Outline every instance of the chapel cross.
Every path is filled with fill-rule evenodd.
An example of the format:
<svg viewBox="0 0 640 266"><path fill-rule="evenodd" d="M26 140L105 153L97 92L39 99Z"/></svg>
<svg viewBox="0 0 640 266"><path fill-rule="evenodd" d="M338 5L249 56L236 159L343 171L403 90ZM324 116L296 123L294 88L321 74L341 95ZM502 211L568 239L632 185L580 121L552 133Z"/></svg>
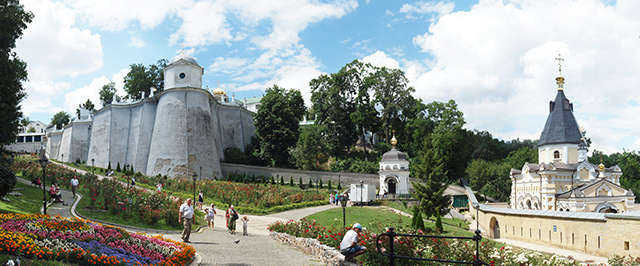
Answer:
<svg viewBox="0 0 640 266"><path fill-rule="evenodd" d="M558 60L559 70L560 73L561 71L561 66L562 68L561 63L561 62L565 60L562 58L561 57L560 53L559 55L556 59L555 57L555 60Z"/></svg>

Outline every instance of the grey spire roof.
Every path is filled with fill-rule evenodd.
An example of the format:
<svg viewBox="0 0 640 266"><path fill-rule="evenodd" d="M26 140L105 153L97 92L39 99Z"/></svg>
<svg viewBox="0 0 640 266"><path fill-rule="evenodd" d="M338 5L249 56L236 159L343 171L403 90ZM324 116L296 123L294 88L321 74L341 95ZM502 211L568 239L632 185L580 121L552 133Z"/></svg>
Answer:
<svg viewBox="0 0 640 266"><path fill-rule="evenodd" d="M541 146L551 144L580 144L583 136L579 129L577 122L573 114L573 104L566 98L562 89L559 89L556 96L555 101L550 101L550 112L538 143L538 146Z"/></svg>
<svg viewBox="0 0 640 266"><path fill-rule="evenodd" d="M403 153L399 151L394 147L391 150L383 154L381 161L382 162L401 161L406 161L406 155Z"/></svg>

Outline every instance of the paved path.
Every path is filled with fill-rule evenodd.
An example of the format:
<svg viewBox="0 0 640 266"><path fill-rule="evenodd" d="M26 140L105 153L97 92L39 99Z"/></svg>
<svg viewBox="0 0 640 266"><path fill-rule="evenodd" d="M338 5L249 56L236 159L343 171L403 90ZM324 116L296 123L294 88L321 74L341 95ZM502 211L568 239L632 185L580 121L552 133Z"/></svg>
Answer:
<svg viewBox="0 0 640 266"><path fill-rule="evenodd" d="M224 210L219 210L215 218L214 231L203 227L197 232L192 232L190 245L196 249L196 258L189 266L204 265L219 265L240 266L261 265L272 266L324 265L320 261L289 246L276 241L269 237L268 225L277 221L287 221L292 219L296 220L327 209L339 207L334 205L325 205L321 206L294 210L265 216L245 215L249 218L248 236L242 236L242 223L238 221L238 229L235 235L229 234L225 227ZM50 204L47 209L47 214L65 217L76 217L72 192L65 190L61 190L63 198L68 205L64 206L59 203ZM142 232L152 235L158 234L151 230L121 226L132 232ZM181 241L179 232L167 232L163 237L177 241ZM28 180L19 178L20 182L30 184ZM198 219L203 219L203 214L194 217Z"/></svg>

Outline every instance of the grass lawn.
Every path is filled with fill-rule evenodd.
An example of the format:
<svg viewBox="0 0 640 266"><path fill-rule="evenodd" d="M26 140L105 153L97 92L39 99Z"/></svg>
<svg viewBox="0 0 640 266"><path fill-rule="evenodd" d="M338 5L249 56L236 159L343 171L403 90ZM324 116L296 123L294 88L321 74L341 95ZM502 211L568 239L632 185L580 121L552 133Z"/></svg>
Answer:
<svg viewBox="0 0 640 266"><path fill-rule="evenodd" d="M22 196L9 196L11 195L4 196L8 199L12 201L10 202L0 201L0 212L5 213L14 213L27 214L40 213L40 209L43 205L43 194L42 189L19 182L17 182L15 188L26 188L23 190L19 190L16 192L22 193Z"/></svg>
<svg viewBox="0 0 640 266"><path fill-rule="evenodd" d="M468 221L455 218L447 218L441 217L441 222L442 220L443 225L447 225L455 227L458 227L467 230L469 229L469 223ZM410 209L406 207L400 202L388 202L388 206L395 209L402 211L409 214L413 214L413 210ZM436 217L431 217L427 220L434 222L436 221Z"/></svg>

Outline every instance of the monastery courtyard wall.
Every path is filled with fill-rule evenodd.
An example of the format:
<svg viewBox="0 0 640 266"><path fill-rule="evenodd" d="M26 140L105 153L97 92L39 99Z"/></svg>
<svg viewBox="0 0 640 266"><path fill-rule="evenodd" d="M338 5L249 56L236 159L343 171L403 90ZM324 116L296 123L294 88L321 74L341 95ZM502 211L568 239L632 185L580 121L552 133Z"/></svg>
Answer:
<svg viewBox="0 0 640 266"><path fill-rule="evenodd" d="M541 245L545 245L602 256L609 257L615 254L624 255L640 256L640 212L615 213L571 212L528 210L501 208L479 204L470 188L466 185L471 214L477 217L480 226L486 230L486 236L493 238L506 238Z"/></svg>

